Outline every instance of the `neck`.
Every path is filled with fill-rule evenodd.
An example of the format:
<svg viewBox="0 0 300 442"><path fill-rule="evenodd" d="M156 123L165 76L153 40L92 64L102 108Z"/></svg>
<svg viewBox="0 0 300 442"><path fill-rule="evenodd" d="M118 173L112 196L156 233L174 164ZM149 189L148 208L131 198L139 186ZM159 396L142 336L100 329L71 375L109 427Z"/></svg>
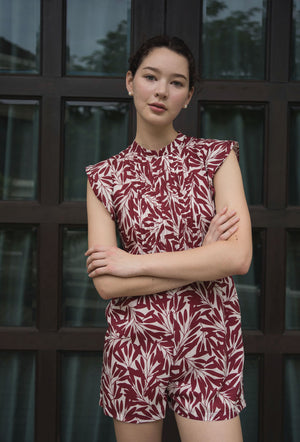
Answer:
<svg viewBox="0 0 300 442"><path fill-rule="evenodd" d="M146 148L153 150L158 150L165 146L169 144L176 138L177 134L173 126L167 128L165 127L159 127L151 125L152 126L145 125L140 122L137 122L137 130L135 140L138 144Z"/></svg>

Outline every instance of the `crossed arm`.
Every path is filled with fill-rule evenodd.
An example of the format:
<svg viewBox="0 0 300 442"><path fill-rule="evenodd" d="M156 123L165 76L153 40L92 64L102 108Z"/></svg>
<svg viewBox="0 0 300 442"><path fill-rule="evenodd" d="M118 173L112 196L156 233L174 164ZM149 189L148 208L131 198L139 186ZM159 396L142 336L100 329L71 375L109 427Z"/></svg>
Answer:
<svg viewBox="0 0 300 442"><path fill-rule="evenodd" d="M88 272L100 296L105 299L126 296L141 296L160 292L183 286L195 281L202 281L213 280L230 275L246 273L250 265L252 254L251 227L249 214L245 198L240 170L235 154L232 152L224 162L215 175L214 180L216 210L217 214L213 220L202 246L184 251L160 253L141 255L132 255L118 248L116 238L115 225L102 203L95 196L89 184L87 192L89 250L86 252Z"/></svg>

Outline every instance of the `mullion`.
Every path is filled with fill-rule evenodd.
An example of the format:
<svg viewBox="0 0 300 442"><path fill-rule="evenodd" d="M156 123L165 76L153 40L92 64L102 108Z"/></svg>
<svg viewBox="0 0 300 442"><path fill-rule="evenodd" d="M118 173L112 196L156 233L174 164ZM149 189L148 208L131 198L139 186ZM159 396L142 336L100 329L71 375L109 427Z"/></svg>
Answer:
<svg viewBox="0 0 300 442"><path fill-rule="evenodd" d="M282 227L272 227L267 229L266 240L265 288L265 325L264 332L267 334L280 336L284 332L285 304L285 254L286 256L285 247L286 243L285 236L285 229Z"/></svg>
<svg viewBox="0 0 300 442"><path fill-rule="evenodd" d="M288 82L289 78L290 56L290 41L292 17L293 0L272 0L271 3L270 13L271 27L271 34L270 45L271 49L270 54L270 80L280 82Z"/></svg>
<svg viewBox="0 0 300 442"><path fill-rule="evenodd" d="M282 355L278 353L271 353L267 350L264 356L263 394L262 410L263 426L262 430L263 434L263 439L259 442L267 441L278 442L282 442L283 425L283 378Z"/></svg>
<svg viewBox="0 0 300 442"><path fill-rule="evenodd" d="M38 314L38 320L37 324L40 331L53 332L57 332L59 320L58 315L59 272L60 272L58 265L59 249L59 229L57 224L50 221L47 223L41 223L39 231L39 291Z"/></svg>
<svg viewBox="0 0 300 442"><path fill-rule="evenodd" d="M268 172L267 183L268 194L267 199L267 207L273 209L280 209L286 207L287 167L287 144L288 132L288 108L284 92L278 97L274 97L270 104L269 109L268 158L268 163L267 168Z"/></svg>
<svg viewBox="0 0 300 442"><path fill-rule="evenodd" d="M42 0L42 25L41 27L43 31L42 40L42 75L48 77L60 77L62 73L62 42L64 42L63 33L63 24L62 20L63 16L63 2L60 0L52 0L50 1Z"/></svg>
<svg viewBox="0 0 300 442"><path fill-rule="evenodd" d="M56 206L59 202L60 164L61 118L60 112L61 104L61 100L58 98L50 96L44 96L42 100L42 111L41 136L41 148L40 171L41 180L40 185L40 201L42 205L47 205Z"/></svg>
<svg viewBox="0 0 300 442"><path fill-rule="evenodd" d="M133 53L144 40L155 35L159 35L164 33L165 15L165 4L166 0L153 0L150 2L146 2L143 0L132 0L132 37L131 48Z"/></svg>
<svg viewBox="0 0 300 442"><path fill-rule="evenodd" d="M52 349L43 349L38 352L37 363L36 394L36 433L35 442L54 442L58 440L57 435L57 407L58 403L57 372L58 369L57 364L57 351Z"/></svg>

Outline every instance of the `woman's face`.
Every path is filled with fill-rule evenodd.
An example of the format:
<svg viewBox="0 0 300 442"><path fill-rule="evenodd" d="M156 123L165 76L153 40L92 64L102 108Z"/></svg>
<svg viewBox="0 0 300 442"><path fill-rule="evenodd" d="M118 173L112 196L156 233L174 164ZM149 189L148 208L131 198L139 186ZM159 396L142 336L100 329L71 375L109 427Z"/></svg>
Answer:
<svg viewBox="0 0 300 442"><path fill-rule="evenodd" d="M165 47L153 49L144 59L137 70L134 77L130 71L126 75L126 84L128 92L133 94L134 101L137 113L137 118L151 124L162 126L170 126L183 107L189 103L193 93L193 89L189 91L189 71L187 58Z"/></svg>

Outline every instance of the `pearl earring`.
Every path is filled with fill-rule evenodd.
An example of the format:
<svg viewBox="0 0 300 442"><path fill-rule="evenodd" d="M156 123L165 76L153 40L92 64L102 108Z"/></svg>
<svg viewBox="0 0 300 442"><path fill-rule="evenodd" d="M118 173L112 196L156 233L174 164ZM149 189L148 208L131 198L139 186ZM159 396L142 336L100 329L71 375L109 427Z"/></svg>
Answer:
<svg viewBox="0 0 300 442"><path fill-rule="evenodd" d="M132 92L128 92L128 95L131 96L133 95Z"/></svg>
<svg viewBox="0 0 300 442"><path fill-rule="evenodd" d="M184 109L187 109L188 105L186 103L184 106Z"/></svg>

